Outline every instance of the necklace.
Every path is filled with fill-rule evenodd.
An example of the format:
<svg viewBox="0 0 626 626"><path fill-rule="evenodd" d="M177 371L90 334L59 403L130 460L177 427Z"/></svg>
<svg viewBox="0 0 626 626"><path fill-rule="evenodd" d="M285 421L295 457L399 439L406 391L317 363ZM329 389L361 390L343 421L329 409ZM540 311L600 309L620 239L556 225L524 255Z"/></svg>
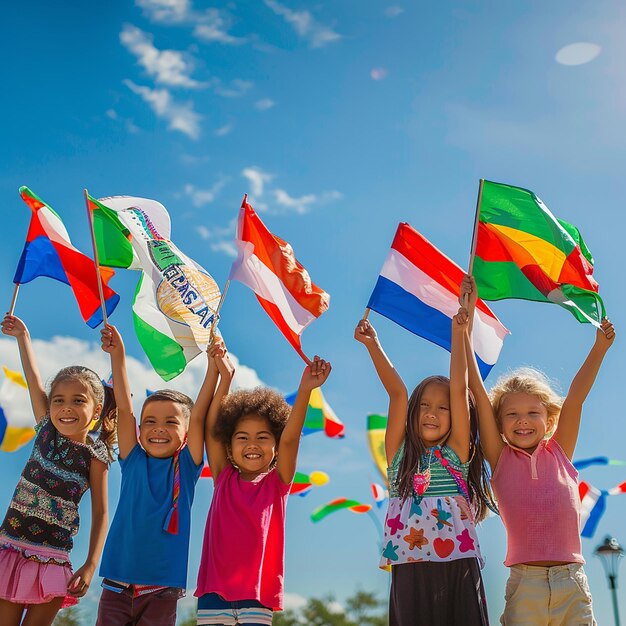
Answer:
<svg viewBox="0 0 626 626"><path fill-rule="evenodd" d="M413 487L414 493L417 498L421 499L429 486L431 478L431 464L433 452L433 448L429 448L428 463L424 471L419 471L414 474L413 479Z"/></svg>

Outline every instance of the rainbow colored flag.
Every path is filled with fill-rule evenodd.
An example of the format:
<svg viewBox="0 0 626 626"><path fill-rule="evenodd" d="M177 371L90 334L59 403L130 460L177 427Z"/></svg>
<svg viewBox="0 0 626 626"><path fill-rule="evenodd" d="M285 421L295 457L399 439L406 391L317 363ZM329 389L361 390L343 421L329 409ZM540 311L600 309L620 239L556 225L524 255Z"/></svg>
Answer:
<svg viewBox="0 0 626 626"><path fill-rule="evenodd" d="M592 276L594 260L576 227L555 217L546 206L532 191L504 184L484 181L479 208L477 235L473 272L481 299L490 301L512 298L556 303L570 311L579 322L591 323L598 326L605 315L604 305L598 293L598 285Z"/></svg>
<svg viewBox="0 0 626 626"><path fill-rule="evenodd" d="M303 431L303 435L307 435L313 433L323 431L329 438L343 438L345 435L345 426L339 419L325 399L320 388L315 388L311 393L304 424ZM297 393L297 391L284 397L289 405L293 406Z"/></svg>
<svg viewBox="0 0 626 626"><path fill-rule="evenodd" d="M0 451L12 452L17 450L29 442L35 435L35 422L32 413L26 381L20 372L13 371L3 366L5 378L0 387Z"/></svg>
<svg viewBox="0 0 626 626"><path fill-rule="evenodd" d="M32 212L31 220L24 248L14 278L14 283L23 284L41 276L46 276L67 284L72 288L84 320L90 327L95 328L103 321L95 263L92 259L77 250L72 244L66 229L57 213L24 185L19 191L22 198ZM119 301L119 297L107 284L114 273L112 269L100 268L107 316L111 314Z"/></svg>

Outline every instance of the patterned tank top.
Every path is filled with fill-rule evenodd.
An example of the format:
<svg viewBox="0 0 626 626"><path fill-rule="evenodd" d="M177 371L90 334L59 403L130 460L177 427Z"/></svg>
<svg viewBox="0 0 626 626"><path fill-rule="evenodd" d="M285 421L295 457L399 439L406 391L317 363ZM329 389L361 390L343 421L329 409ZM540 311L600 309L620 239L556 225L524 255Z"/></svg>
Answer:
<svg viewBox="0 0 626 626"><path fill-rule="evenodd" d="M421 457L419 474L428 468L430 477L422 493L403 499L398 490L398 474L404 451L404 442L394 457L388 471L390 493L389 506L384 527L383 551L379 566L385 570L391 565L423 561L437 561L442 562L474 557L483 565L473 514L467 498L466 485L470 463L462 463L453 449L446 445L433 447Z"/></svg>
<svg viewBox="0 0 626 626"><path fill-rule="evenodd" d="M91 462L93 458L108 465L109 461L106 445L100 440L88 438L85 444L65 438L55 427L49 417L45 416L36 426L36 436L31 454L18 483L0 530L0 547L18 550L30 558L44 562L55 561L61 563L68 563L68 554L73 546L73 536L78 532L79 524L78 505L84 493L88 490Z"/></svg>

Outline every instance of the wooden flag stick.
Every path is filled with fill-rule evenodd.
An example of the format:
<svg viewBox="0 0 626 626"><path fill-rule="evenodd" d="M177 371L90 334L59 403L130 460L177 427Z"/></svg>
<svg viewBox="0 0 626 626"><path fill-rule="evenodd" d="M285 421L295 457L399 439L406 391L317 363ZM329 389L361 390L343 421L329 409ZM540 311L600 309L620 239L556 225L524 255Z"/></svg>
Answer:
<svg viewBox="0 0 626 626"><path fill-rule="evenodd" d="M365 310L364 314L362 319L366 320L366 318L367 320L371 309L368 306Z"/></svg>
<svg viewBox="0 0 626 626"><path fill-rule="evenodd" d="M210 339L209 344L212 343L215 336L215 332L219 321L219 315L227 292L231 281L230 277L226 282L223 290L217 307L215 313L210 335Z"/></svg>
<svg viewBox="0 0 626 626"><path fill-rule="evenodd" d="M13 315L19 290L20 284L16 283L12 298L11 304L8 313L8 315Z"/></svg>
<svg viewBox="0 0 626 626"><path fill-rule="evenodd" d="M89 206L88 193L86 187L84 190L84 195L88 217L92 242L95 266L97 277L97 281L104 325L106 326L108 322L105 302L102 283L102 279L98 257L93 218L93 216Z"/></svg>
<svg viewBox="0 0 626 626"><path fill-rule="evenodd" d="M480 178L479 187L476 206L474 223L472 240L468 270L468 274L472 276L476 249L479 221L480 207L481 203L484 179ZM468 298L466 293L461 303L462 307L466 307Z"/></svg>

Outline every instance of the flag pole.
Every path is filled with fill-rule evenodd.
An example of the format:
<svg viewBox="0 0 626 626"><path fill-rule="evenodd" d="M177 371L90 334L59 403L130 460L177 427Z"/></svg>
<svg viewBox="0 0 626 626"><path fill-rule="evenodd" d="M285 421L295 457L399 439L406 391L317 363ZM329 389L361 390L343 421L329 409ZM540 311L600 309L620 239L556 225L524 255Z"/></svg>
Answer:
<svg viewBox="0 0 626 626"><path fill-rule="evenodd" d="M87 189L84 187L84 195L88 217L90 228L94 258L95 267L97 276L97 281L104 325L108 325L107 315L102 284L102 278L100 270L94 227L93 216L89 206L88 193Z"/></svg>
<svg viewBox="0 0 626 626"><path fill-rule="evenodd" d="M468 274L471 276L473 272L473 268L476 250L480 208L481 203L484 180L481 178L479 182L479 186L476 206L474 222L472 239L468 269ZM466 307L468 298L466 293L461 303L462 307Z"/></svg>
<svg viewBox="0 0 626 626"><path fill-rule="evenodd" d="M368 307L366 307L362 320L367 320L370 312L372 310Z"/></svg>
<svg viewBox="0 0 626 626"><path fill-rule="evenodd" d="M482 194L483 189L484 179L480 178L479 187L477 199L474 223L473 232L472 243L471 247L469 264L468 269L468 273L471 275L473 271L473 267L477 242L477 236L479 221L479 217Z"/></svg>
<svg viewBox="0 0 626 626"><path fill-rule="evenodd" d="M11 317L14 313L14 311L18 294L20 285L20 283L16 283L12 298L11 304L8 313Z"/></svg>
<svg viewBox="0 0 626 626"><path fill-rule="evenodd" d="M226 282L216 309L214 317L214 321L211 329L209 345L213 340L215 335L215 331L219 320L219 315L227 292L231 281L229 277Z"/></svg>

